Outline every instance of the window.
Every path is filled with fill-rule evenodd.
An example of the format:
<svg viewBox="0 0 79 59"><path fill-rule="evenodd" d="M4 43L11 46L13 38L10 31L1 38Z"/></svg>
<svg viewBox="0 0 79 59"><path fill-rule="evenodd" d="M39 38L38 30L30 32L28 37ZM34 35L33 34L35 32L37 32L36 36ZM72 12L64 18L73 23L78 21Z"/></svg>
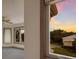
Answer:
<svg viewBox="0 0 79 59"><path fill-rule="evenodd" d="M47 55L52 58L59 58L57 59L68 58L66 59L71 58L75 58L76 56L76 37L75 39L76 35L76 26L75 21L76 23L76 16L75 18L76 14L75 9L76 8L75 3L77 1L73 0L66 0L62 1L58 3L55 4L57 9L58 13L52 17L51 14L51 8L53 7L50 7L54 4L49 4L47 7L47 12L46 10L47 15L46 19L48 19L45 21L49 21L46 23L48 24L47 27L48 28L50 29L47 29L47 32L49 32L48 38L49 38L49 41L47 38L47 41L46 42L48 47L47 48ZM55 11L54 9L53 11Z"/></svg>
<svg viewBox="0 0 79 59"><path fill-rule="evenodd" d="M8 44L11 43L11 39L12 41L11 36L12 38L11 33L11 28L4 28L3 32L4 31L3 37L4 36L3 40L4 38L3 42L4 44Z"/></svg>
<svg viewBox="0 0 79 59"><path fill-rule="evenodd" d="M15 27L14 31L15 29L15 43L24 43L24 31L23 27Z"/></svg>
<svg viewBox="0 0 79 59"><path fill-rule="evenodd" d="M20 29L19 28L15 28L15 42L18 43L20 42L20 30L19 32Z"/></svg>
<svg viewBox="0 0 79 59"><path fill-rule="evenodd" d="M24 42L24 30L22 29L20 30L21 42Z"/></svg>

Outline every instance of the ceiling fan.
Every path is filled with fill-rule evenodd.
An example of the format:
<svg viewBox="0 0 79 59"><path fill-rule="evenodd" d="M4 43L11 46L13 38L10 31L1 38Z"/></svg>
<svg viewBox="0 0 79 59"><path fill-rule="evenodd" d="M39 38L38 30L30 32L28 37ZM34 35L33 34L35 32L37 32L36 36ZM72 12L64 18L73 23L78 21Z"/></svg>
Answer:
<svg viewBox="0 0 79 59"><path fill-rule="evenodd" d="M6 22L12 24L13 24L11 20L6 16L2 16L2 22Z"/></svg>

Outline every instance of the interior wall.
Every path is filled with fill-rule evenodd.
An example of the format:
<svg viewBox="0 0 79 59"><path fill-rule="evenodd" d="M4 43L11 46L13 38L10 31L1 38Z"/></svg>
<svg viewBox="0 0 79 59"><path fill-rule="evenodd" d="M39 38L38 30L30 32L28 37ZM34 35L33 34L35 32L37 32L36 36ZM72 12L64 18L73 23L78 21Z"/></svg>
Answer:
<svg viewBox="0 0 79 59"><path fill-rule="evenodd" d="M20 27L24 26L24 23L21 23L17 24L13 24L13 27Z"/></svg>
<svg viewBox="0 0 79 59"><path fill-rule="evenodd" d="M24 0L2 0L2 16L6 16L4 17L8 16L6 17L12 21L12 22L16 24L19 23L23 23L24 21Z"/></svg>
<svg viewBox="0 0 79 59"><path fill-rule="evenodd" d="M24 13L25 13L24 16L24 20L25 34L25 42L24 46L25 48L24 47L25 53L25 59L40 59L40 0L25 0L24 3L24 10L25 8Z"/></svg>

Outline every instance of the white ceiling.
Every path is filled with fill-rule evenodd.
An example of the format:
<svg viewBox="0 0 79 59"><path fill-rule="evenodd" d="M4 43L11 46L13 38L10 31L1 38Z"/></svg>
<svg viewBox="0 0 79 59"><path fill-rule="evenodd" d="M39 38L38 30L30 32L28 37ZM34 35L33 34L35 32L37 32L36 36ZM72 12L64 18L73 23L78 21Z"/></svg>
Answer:
<svg viewBox="0 0 79 59"><path fill-rule="evenodd" d="M3 8L2 12L2 16L6 16L14 23L24 23L24 0L2 0L3 2L2 1L3 5L2 3L2 10Z"/></svg>

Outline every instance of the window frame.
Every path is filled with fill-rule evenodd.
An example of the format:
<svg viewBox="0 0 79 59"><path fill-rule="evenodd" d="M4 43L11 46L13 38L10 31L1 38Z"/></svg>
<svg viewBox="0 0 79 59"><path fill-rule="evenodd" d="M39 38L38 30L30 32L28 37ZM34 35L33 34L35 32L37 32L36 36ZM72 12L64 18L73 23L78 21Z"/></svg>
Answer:
<svg viewBox="0 0 79 59"><path fill-rule="evenodd" d="M20 42L16 42L16 30L19 30L19 33L21 29L24 30L24 26L20 26L18 27L14 27L14 43L17 44L24 44L24 42L22 42L21 37L20 33L21 34L20 32L19 34L19 38L20 36L19 41Z"/></svg>
<svg viewBox="0 0 79 59"><path fill-rule="evenodd" d="M50 51L50 38L49 25L49 20L47 19L50 19L50 5L46 5L46 57L53 59L53 58L58 59L75 59L75 57L68 56L59 54L53 53L48 52Z"/></svg>
<svg viewBox="0 0 79 59"><path fill-rule="evenodd" d="M3 28L3 44L11 44L12 42L12 28L7 28ZM4 39L5 41L4 36L5 38L5 30L7 30L5 29L10 30L11 38L11 39L10 43L5 43Z"/></svg>

